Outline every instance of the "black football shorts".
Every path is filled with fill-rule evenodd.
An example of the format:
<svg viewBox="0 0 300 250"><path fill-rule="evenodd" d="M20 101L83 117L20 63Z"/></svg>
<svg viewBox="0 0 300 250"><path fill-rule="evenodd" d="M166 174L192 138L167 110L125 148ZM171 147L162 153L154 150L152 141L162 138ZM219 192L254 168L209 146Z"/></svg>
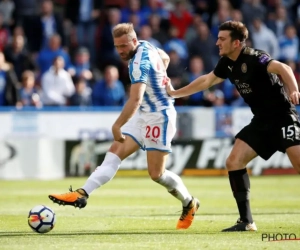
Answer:
<svg viewBox="0 0 300 250"><path fill-rule="evenodd" d="M300 123L298 115L293 113L289 113L276 118L268 120L264 118L259 118L254 116L249 125L245 126L235 137L245 142L261 157L267 161L276 151L278 151L285 153L287 148L292 147L290 146L300 145Z"/></svg>

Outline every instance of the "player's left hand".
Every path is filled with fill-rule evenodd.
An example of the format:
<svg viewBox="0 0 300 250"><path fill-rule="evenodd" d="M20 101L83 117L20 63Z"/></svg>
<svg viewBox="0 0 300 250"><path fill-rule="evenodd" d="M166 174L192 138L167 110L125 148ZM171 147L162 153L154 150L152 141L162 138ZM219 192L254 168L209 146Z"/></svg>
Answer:
<svg viewBox="0 0 300 250"><path fill-rule="evenodd" d="M112 127L112 131L115 142L116 141L123 143L125 140L125 136L122 134L121 129L120 127L115 124Z"/></svg>
<svg viewBox="0 0 300 250"><path fill-rule="evenodd" d="M299 103L300 96L300 92L296 91L294 91L290 94L289 98L290 96L291 101L294 105L298 105Z"/></svg>

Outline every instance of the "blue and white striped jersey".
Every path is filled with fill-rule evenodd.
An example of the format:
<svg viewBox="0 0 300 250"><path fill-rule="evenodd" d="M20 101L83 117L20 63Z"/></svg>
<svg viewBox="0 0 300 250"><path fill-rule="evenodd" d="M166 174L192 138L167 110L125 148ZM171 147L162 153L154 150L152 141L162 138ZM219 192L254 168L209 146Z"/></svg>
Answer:
<svg viewBox="0 0 300 250"><path fill-rule="evenodd" d="M146 83L146 88L140 110L147 112L155 112L171 108L173 108L174 99L167 94L165 87L167 75L161 58L156 47L150 44L149 42L141 40L136 53L133 58L129 62L129 74L132 84L139 83Z"/></svg>

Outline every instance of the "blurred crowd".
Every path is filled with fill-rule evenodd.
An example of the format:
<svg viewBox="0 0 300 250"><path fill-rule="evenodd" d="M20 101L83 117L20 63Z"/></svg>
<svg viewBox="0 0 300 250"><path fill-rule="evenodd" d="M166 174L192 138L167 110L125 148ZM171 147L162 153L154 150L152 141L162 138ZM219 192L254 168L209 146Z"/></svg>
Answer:
<svg viewBox="0 0 300 250"><path fill-rule="evenodd" d="M300 0L0 0L0 106L16 106L20 108L26 106L122 106L127 99L130 82L127 63L121 61L115 50L111 33L113 27L120 22L129 22L133 23L139 39L148 41L167 52L171 58L167 72L175 88L186 85L198 77L213 70L219 58L216 43L219 25L226 20L237 20L246 24L250 33L247 45L266 51L274 58L291 66L299 85L300 79L299 41L300 29ZM244 106L245 104L229 79L214 88L176 101L175 105L206 106Z"/></svg>

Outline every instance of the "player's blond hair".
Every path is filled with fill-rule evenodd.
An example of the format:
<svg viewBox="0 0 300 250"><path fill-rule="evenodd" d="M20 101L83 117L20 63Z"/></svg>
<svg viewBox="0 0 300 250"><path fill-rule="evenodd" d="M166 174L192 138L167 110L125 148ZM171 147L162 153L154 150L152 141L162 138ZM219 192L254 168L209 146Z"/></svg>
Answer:
<svg viewBox="0 0 300 250"><path fill-rule="evenodd" d="M113 29L112 33L114 38L118 38L124 35L126 35L130 38L132 39L137 37L132 23L123 23L116 25Z"/></svg>

